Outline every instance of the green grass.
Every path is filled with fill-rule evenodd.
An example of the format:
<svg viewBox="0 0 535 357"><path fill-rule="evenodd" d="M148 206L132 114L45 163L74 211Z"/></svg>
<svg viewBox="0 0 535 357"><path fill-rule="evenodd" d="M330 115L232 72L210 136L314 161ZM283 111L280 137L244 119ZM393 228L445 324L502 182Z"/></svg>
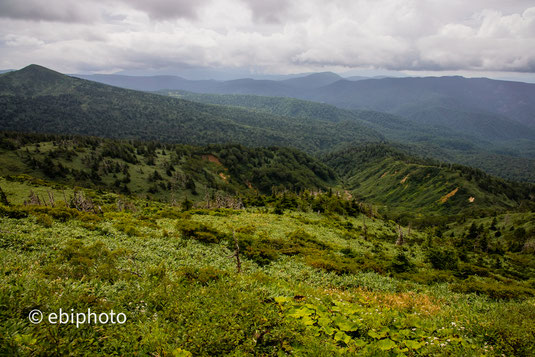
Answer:
<svg viewBox="0 0 535 357"><path fill-rule="evenodd" d="M329 355L337 353L377 355L511 355L528 356L533 354L535 317L533 297L535 270L525 270L526 277L507 277L507 267L523 262L527 267L534 256L523 252L503 254L501 267L485 266L489 275L462 277L463 262L457 271L435 270L427 259L430 230L412 229L402 248L395 245L397 225L391 221L359 215L355 217L286 210L283 215L269 213L263 208L180 211L175 207L153 201L133 200L127 211L117 211L117 200L127 198L88 190L85 194L102 203L102 214L86 213L68 209L59 201L56 207L19 206L3 207L0 219L0 336L1 353L31 355L66 353L109 354L212 355L271 355L298 354ZM124 325L74 325L31 324L26 317L33 308L48 313L60 308L77 311L122 312L129 318ZM38 181L1 179L0 183L11 203L20 203L29 191L58 190ZM404 273L394 269L392 263L401 251L412 265ZM531 214L517 214L509 217L510 221L526 227L531 235ZM241 274L236 272L233 235L240 244ZM443 237L451 231L463 232L471 222L465 222L441 232ZM490 253L472 252L472 258L490 262L494 257ZM441 247L450 245L446 239L432 235L431 244ZM218 238L215 243L194 232L208 232ZM497 301L497 294L505 291L510 295ZM459 285L473 290L458 290ZM186 237L184 227L191 229Z"/></svg>

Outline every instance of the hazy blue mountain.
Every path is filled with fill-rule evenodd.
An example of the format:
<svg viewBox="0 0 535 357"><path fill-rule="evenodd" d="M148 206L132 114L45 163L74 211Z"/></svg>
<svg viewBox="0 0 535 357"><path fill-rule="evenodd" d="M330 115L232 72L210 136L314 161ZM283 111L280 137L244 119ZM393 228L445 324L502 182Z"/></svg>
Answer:
<svg viewBox="0 0 535 357"><path fill-rule="evenodd" d="M487 121L487 131L493 131L500 136L505 122L512 121L535 128L535 84L494 80L483 78L443 77L407 78L379 78L355 80L340 79L338 75L327 72L312 74L280 81L270 80L258 80L249 78L227 81L193 81L178 77L167 76L149 77L135 77L108 75L79 76L83 78L132 89L143 90L174 89L202 93L227 94L248 94L270 96L283 96L323 102L349 109L365 109L398 114L414 121L435 124L438 119L441 125L465 131ZM505 138L516 137L515 132L523 131L521 126L506 130ZM458 126L471 120L476 122ZM532 134L522 133L521 138Z"/></svg>
<svg viewBox="0 0 535 357"><path fill-rule="evenodd" d="M98 74L92 75L81 75L77 74L71 76L123 88L144 91L155 91L163 89L180 89L194 91L202 91L206 90L212 86L217 86L218 82L211 80L204 80L196 81L188 80L178 76L137 76L115 75L117 74L107 75Z"/></svg>
<svg viewBox="0 0 535 357"><path fill-rule="evenodd" d="M419 115L423 108L438 110L447 110L503 116L515 121L535 128L535 84L506 81L500 81L483 78L465 78L456 76L454 77L396 78L372 79L357 81L342 80L321 88L314 90L314 94L307 93L307 98L328 103L345 108L378 110L402 115L408 118ZM443 119L450 119L457 114L453 113Z"/></svg>
<svg viewBox="0 0 535 357"><path fill-rule="evenodd" d="M346 77L342 79L353 81L357 81L366 79L370 79L370 77L362 76L348 76L350 77Z"/></svg>
<svg viewBox="0 0 535 357"><path fill-rule="evenodd" d="M289 79L282 81L283 84L291 86L296 88L307 89L317 88L331 84L337 81L342 79L342 77L334 73L330 72L324 72L320 73L316 73L301 77Z"/></svg>

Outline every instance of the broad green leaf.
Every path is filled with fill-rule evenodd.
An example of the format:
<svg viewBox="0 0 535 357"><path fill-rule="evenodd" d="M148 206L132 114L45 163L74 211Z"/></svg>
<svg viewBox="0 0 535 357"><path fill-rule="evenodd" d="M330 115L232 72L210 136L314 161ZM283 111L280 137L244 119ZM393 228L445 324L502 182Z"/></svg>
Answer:
<svg viewBox="0 0 535 357"><path fill-rule="evenodd" d="M390 350L396 347L396 343L391 340L387 338L388 339L379 340L377 343L377 347L384 351Z"/></svg>
<svg viewBox="0 0 535 357"><path fill-rule="evenodd" d="M309 316L314 313L314 310L309 309L305 307L302 307L293 313L289 315L296 318L306 317L304 316Z"/></svg>
<svg viewBox="0 0 535 357"><path fill-rule="evenodd" d="M320 317L318 320L318 325L324 327L329 326L331 324L331 320L327 318L323 317Z"/></svg>
<svg viewBox="0 0 535 357"><path fill-rule="evenodd" d="M332 335L335 331L335 329L330 326L325 326L321 329L323 330L325 334L330 335Z"/></svg>
<svg viewBox="0 0 535 357"><path fill-rule="evenodd" d="M310 326L315 324L315 320L309 316L305 316L302 318L302 322L306 325Z"/></svg>
<svg viewBox="0 0 535 357"><path fill-rule="evenodd" d="M340 330L345 331L354 331L358 330L358 325L355 323L351 321L340 316L338 316L333 319L333 321L337 327L338 326Z"/></svg>
<svg viewBox="0 0 535 357"><path fill-rule="evenodd" d="M422 347L423 345L423 343L413 340L405 340L404 343L408 348L416 350Z"/></svg>
<svg viewBox="0 0 535 357"><path fill-rule="evenodd" d="M290 301L291 299L287 297L275 297L274 299L276 303L281 304L281 305L285 303L286 302Z"/></svg>
<svg viewBox="0 0 535 357"><path fill-rule="evenodd" d="M406 337L410 335L411 331L412 330L407 329L403 329L399 331L398 331L401 335Z"/></svg>
<svg viewBox="0 0 535 357"><path fill-rule="evenodd" d="M399 341L403 340L403 336L399 333L395 332L396 333L391 333L390 338L395 341Z"/></svg>
<svg viewBox="0 0 535 357"><path fill-rule="evenodd" d="M359 348L365 347L364 346L368 343L365 341L360 339L356 339L355 341L354 339L355 346Z"/></svg>
<svg viewBox="0 0 535 357"><path fill-rule="evenodd" d="M339 331L335 334L334 339L337 341L342 341L346 344L348 344L351 339L348 335L341 331Z"/></svg>
<svg viewBox="0 0 535 357"><path fill-rule="evenodd" d="M372 338L376 339L380 339L380 335L376 332L372 330L368 331L368 336L370 336Z"/></svg>

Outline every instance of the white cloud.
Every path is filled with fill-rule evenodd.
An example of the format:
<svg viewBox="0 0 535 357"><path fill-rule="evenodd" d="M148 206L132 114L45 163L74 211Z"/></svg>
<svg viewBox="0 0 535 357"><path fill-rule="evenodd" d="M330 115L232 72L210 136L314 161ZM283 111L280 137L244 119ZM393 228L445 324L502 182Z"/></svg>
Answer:
<svg viewBox="0 0 535 357"><path fill-rule="evenodd" d="M531 2L522 0L509 2L490 0L462 1L372 0L293 1L231 0L158 0L154 1L126 0L69 1L5 0L0 3L0 24L1 68L18 68L30 63L40 63L65 72L88 71L114 71L120 69L156 69L188 66L239 67L268 72L298 72L338 68L359 68L420 71L439 71L443 70L535 72L535 7L530 7Z"/></svg>

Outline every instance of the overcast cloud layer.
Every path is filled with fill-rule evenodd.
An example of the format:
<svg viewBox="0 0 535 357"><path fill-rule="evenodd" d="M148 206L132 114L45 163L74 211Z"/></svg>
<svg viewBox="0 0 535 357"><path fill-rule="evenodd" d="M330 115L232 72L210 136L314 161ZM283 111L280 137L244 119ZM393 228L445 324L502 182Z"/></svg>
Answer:
<svg viewBox="0 0 535 357"><path fill-rule="evenodd" d="M0 0L0 68L20 68L33 62L67 73L86 72L113 72L123 70L167 70L171 72L185 67L244 68L261 73L292 73L327 70L376 69L417 72L441 71L500 72L535 73L535 6L532 0L449 0L331 0L286 1L282 0L76 0Z"/></svg>

